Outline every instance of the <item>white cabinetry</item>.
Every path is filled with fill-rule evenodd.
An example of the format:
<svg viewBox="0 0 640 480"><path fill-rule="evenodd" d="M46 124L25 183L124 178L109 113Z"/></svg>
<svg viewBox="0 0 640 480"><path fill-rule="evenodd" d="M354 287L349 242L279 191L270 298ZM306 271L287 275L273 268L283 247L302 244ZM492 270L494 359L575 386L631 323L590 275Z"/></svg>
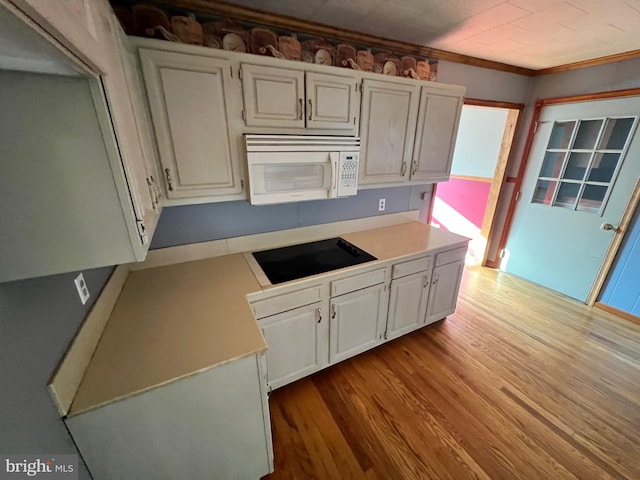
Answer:
<svg viewBox="0 0 640 480"><path fill-rule="evenodd" d="M304 289L292 291L252 302L251 307L265 338L268 348L266 356L267 370L267 381L270 388L276 388L308 375L328 365L328 346L329 326L325 304L322 300L322 286L313 286Z"/></svg>
<svg viewBox="0 0 640 480"><path fill-rule="evenodd" d="M361 185L374 184L403 183L408 177L417 119L419 86L391 80L375 80L365 79L362 89L361 130L361 162L359 170L359 181Z"/></svg>
<svg viewBox="0 0 640 480"><path fill-rule="evenodd" d="M463 100L464 88L445 85L422 85L418 82L407 80L372 80L365 78L363 86L361 125L362 152L360 170L360 184L364 186L401 184L406 182L421 183L445 180L449 178L454 147Z"/></svg>
<svg viewBox="0 0 640 480"><path fill-rule="evenodd" d="M259 354L238 359L89 411L64 419L94 479L105 480L117 478L128 479L194 479L214 478L222 480L241 479L257 479L273 471L273 460L268 402Z"/></svg>
<svg viewBox="0 0 640 480"><path fill-rule="evenodd" d="M331 318L330 331L330 363L336 363L369 349L381 343L384 330L388 299L388 293L385 284L379 284L331 299L330 314Z"/></svg>
<svg viewBox="0 0 640 480"><path fill-rule="evenodd" d="M449 179L454 148L463 101L462 97L459 92L434 92L432 88L423 86L421 89L416 138L413 153L411 172L411 180L423 180L431 182L445 181Z"/></svg>
<svg viewBox="0 0 640 480"><path fill-rule="evenodd" d="M326 313L326 307L320 302L297 308L258 320L268 346L267 361L267 383L272 388L276 388L308 375L327 365L327 349L328 321Z"/></svg>
<svg viewBox="0 0 640 480"><path fill-rule="evenodd" d="M441 253L436 256L435 268L433 269L426 321L427 324L432 323L454 313L464 267L464 260L466 252L466 247Z"/></svg>
<svg viewBox="0 0 640 480"><path fill-rule="evenodd" d="M108 3L100 1L85 7L97 15L95 30L101 41L101 67L106 74L100 78L97 71L70 60L82 77L38 76L23 72L1 71L2 86L0 123L3 139L0 149L6 167L0 176L3 232L0 237L0 281L11 280L144 260L160 211L153 167L153 151L142 145L148 126L144 117L139 115L139 98L129 84L131 71L126 70L126 52L120 42L117 22L110 16ZM50 30L48 40L54 45L65 38L54 26L56 12L41 2L28 2L41 7L50 21L42 23ZM36 12L26 7L27 13L37 18ZM16 14L16 21L24 22L22 17ZM67 9L63 8L58 13L64 16ZM19 40L29 42L26 35Z"/></svg>
<svg viewBox="0 0 640 480"><path fill-rule="evenodd" d="M392 278L390 290L389 310L387 324L386 339L396 338L424 325L426 316L429 294L429 288L431 281L431 256L420 259L394 265L392 269Z"/></svg>
<svg viewBox="0 0 640 480"><path fill-rule="evenodd" d="M345 135L356 135L358 126L358 118L359 96L356 91L357 80L355 76L343 72L332 74L305 71L301 69L249 64L243 63L241 66L243 89L245 123L247 127L291 128L322 130L334 130Z"/></svg>
<svg viewBox="0 0 640 480"><path fill-rule="evenodd" d="M240 168L242 123L238 115L241 109L239 82L231 77L232 66L230 60L140 48L139 53L166 185L168 197L172 199L195 197L210 197L210 201L244 198L241 194L243 187Z"/></svg>

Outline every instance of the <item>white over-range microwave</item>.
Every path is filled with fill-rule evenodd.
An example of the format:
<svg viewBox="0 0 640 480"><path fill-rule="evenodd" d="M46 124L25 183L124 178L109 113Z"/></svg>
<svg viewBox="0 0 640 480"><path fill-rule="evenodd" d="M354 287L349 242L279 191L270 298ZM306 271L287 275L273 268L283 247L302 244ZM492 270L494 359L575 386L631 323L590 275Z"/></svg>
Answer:
<svg viewBox="0 0 640 480"><path fill-rule="evenodd" d="M259 205L340 197L356 195L357 187L360 141L359 137L345 137L290 135L245 135L245 142L248 165L250 204Z"/></svg>

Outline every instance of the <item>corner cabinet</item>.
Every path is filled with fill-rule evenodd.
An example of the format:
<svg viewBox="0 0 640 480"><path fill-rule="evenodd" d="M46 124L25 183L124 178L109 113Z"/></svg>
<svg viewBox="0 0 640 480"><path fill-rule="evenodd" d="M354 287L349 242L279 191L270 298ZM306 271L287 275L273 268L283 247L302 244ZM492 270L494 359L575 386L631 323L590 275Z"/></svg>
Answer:
<svg viewBox="0 0 640 480"><path fill-rule="evenodd" d="M288 128L325 131L331 130L344 135L356 135L358 130L358 121L359 95L357 91L357 80L355 75L344 72L329 74L307 71L301 69L276 67L243 63L240 68L243 86L244 116L246 127L265 127L273 129Z"/></svg>
<svg viewBox="0 0 640 480"><path fill-rule="evenodd" d="M232 78L232 63L224 58L216 58L140 48L139 53L153 124L159 149L161 165L168 199L180 199L198 197L214 201L223 201L246 198L243 194L244 182L241 171L242 123L239 114L242 109L239 78Z"/></svg>

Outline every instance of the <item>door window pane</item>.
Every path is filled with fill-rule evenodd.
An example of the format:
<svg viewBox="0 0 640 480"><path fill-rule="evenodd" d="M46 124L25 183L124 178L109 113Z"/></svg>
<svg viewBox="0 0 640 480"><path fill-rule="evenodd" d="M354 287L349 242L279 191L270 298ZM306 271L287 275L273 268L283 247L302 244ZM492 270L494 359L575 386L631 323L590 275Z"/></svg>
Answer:
<svg viewBox="0 0 640 480"><path fill-rule="evenodd" d="M569 157L568 163L562 178L568 179L583 180L588 167L589 161L591 157L591 153L582 153L572 152Z"/></svg>
<svg viewBox="0 0 640 480"><path fill-rule="evenodd" d="M573 183L561 182L556 199L553 206L559 206L567 208L573 208L576 202L579 192L581 183Z"/></svg>
<svg viewBox="0 0 640 480"><path fill-rule="evenodd" d="M576 137L572 149L593 149L594 147L603 122L602 120L582 120L580 123Z"/></svg>
<svg viewBox="0 0 640 480"><path fill-rule="evenodd" d="M547 152L544 159L539 177L559 178L562 167L565 155L567 155L563 152Z"/></svg>
<svg viewBox="0 0 640 480"><path fill-rule="evenodd" d="M596 153L594 157L593 163L588 177L588 181L599 182L610 182L612 178L619 161L621 154L617 153Z"/></svg>
<svg viewBox="0 0 640 480"><path fill-rule="evenodd" d="M608 189L608 186L592 185L585 185L583 193L577 207L577 210L597 213L602 205Z"/></svg>
<svg viewBox="0 0 640 480"><path fill-rule="evenodd" d="M599 149L623 149L625 145L635 119L631 118L608 119L603 135L600 142Z"/></svg>
<svg viewBox="0 0 640 480"><path fill-rule="evenodd" d="M537 203L549 205L553 197L557 182L545 180L538 180L534 193L532 202Z"/></svg>
<svg viewBox="0 0 640 480"><path fill-rule="evenodd" d="M569 143L576 123L575 121L571 121L567 122L555 122L548 145L547 149L564 149L568 148Z"/></svg>

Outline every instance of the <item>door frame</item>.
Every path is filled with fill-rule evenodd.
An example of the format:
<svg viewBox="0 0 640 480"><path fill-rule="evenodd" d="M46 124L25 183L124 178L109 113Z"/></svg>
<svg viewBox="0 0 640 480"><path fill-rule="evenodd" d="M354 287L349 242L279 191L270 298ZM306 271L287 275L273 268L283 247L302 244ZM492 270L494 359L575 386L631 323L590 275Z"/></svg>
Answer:
<svg viewBox="0 0 640 480"><path fill-rule="evenodd" d="M495 169L492 177L490 190L481 226L481 236L485 238L486 242L481 265L496 268L501 259L489 259L488 254L491 243L499 233L495 231L497 226L496 222L499 200L502 195L506 183L508 179L506 175L510 165L514 161L513 146L516 133L520 130L523 117L522 113L525 107L524 103L518 103L470 98L464 98L464 105L506 109L508 111ZM427 223L430 224L433 218L433 208L437 192L437 182L431 191L431 200ZM463 178L451 174L451 178Z"/></svg>
<svg viewBox="0 0 640 480"><path fill-rule="evenodd" d="M543 108L548 106L569 103L575 103L635 96L640 96L640 88L627 89L560 97L554 97L536 100L533 113L516 178L514 180L515 185L510 199L505 223L498 247L498 252L504 252L512 224L517 202L521 196L521 190L525 172L529 162L535 133L537 129L539 119ZM620 246L634 210L640 200L640 179L635 190L627 205L620 224L620 229L616 232L585 303L589 306L593 306L602 288ZM626 218L626 223L623 229L623 223Z"/></svg>

